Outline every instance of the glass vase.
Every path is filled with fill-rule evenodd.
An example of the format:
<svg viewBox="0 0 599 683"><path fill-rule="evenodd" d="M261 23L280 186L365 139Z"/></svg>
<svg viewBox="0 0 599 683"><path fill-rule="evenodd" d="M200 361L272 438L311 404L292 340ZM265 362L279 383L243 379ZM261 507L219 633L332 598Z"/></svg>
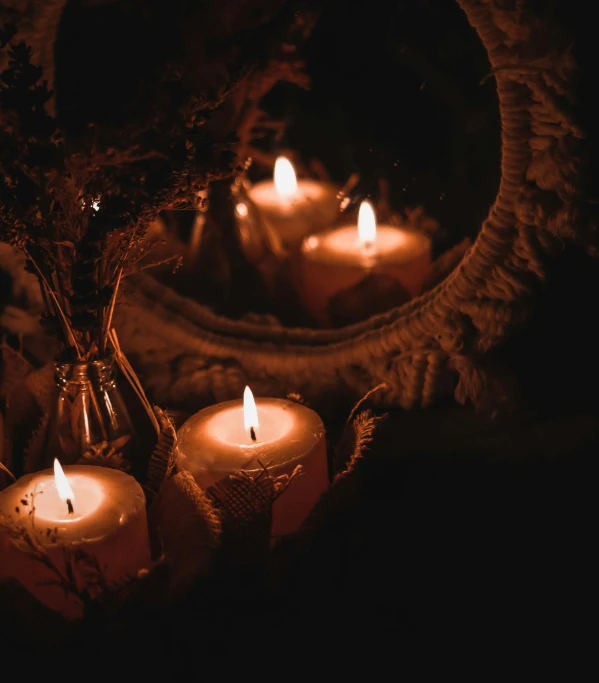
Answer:
<svg viewBox="0 0 599 683"><path fill-rule="evenodd" d="M135 436L133 425L123 397L116 381L118 367L113 356L108 356L102 359L88 362L55 362L55 377L58 387L58 393L48 441L48 462L57 457L64 464L72 464L84 457L91 460L100 458L117 460L125 457L131 446Z"/></svg>
<svg viewBox="0 0 599 683"><path fill-rule="evenodd" d="M201 294L198 298L221 314L235 318L241 317L249 312L264 312L274 297L278 296L280 288L280 275L285 255L279 239L262 220L258 211L247 195L241 178L233 183L228 179L211 182L207 211L198 215L200 230L194 252L191 257L194 285Z"/></svg>

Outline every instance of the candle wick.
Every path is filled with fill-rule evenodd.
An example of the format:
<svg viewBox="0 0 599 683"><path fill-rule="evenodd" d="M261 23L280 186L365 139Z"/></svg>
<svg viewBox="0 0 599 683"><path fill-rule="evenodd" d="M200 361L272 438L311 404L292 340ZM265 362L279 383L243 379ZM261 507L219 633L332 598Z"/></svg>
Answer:
<svg viewBox="0 0 599 683"><path fill-rule="evenodd" d="M256 441L257 439L254 427L252 425L250 428L250 434L252 441Z"/></svg>
<svg viewBox="0 0 599 683"><path fill-rule="evenodd" d="M70 514L73 514L74 510L73 505L71 499L67 498L66 501L67 506L69 515Z"/></svg>

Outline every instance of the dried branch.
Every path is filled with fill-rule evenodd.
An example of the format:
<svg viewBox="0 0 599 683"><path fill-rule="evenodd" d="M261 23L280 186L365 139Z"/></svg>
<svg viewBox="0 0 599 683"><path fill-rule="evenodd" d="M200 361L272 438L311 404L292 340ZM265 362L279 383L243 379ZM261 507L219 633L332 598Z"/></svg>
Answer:
<svg viewBox="0 0 599 683"><path fill-rule="evenodd" d="M4 472L14 481L16 481L16 478L8 468L1 461L0 463L0 470Z"/></svg>

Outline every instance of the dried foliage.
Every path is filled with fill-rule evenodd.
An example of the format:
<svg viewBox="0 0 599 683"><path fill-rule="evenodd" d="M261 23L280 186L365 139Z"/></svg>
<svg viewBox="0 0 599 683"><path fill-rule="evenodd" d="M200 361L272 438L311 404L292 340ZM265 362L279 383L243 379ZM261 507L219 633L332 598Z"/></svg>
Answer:
<svg viewBox="0 0 599 683"><path fill-rule="evenodd" d="M148 247L143 238L151 214L143 204L143 193L130 194L118 181L118 173L112 172L91 155L86 165L68 153L67 146L54 118L47 114L46 106L52 95L42 79L42 69L30 63L31 51L24 43L12 43L17 27L5 25L0 32L0 46L9 53L8 67L0 75L0 108L2 113L0 199L0 238L21 248L27 255L27 269L38 277L45 304L43 325L61 341L66 359L92 359L105 353L120 280L145 253Z"/></svg>
<svg viewBox="0 0 599 683"><path fill-rule="evenodd" d="M191 9L190 23L200 26L210 11L210 35L198 34L194 43L182 35L183 49L144 77L138 97L153 97L151 111L131 110L123 125L102 126L90 121L78 132L67 134L52 115L54 100L41 68L31 62L32 48L17 39L17 27L7 24L0 29L0 48L8 53L8 66L0 75L0 239L24 249L28 259L28 268L39 280L46 309L43 325L61 341L64 360L94 360L110 350L112 319L121 278L151 263L147 256L152 244L145 237L148 225L165 209L195 208L198 192L212 180L232 175L246 153L251 134L262 119L256 102L280 79L298 80L298 64L289 39L308 30L310 23L290 2L264 2L257 13L234 2Z"/></svg>

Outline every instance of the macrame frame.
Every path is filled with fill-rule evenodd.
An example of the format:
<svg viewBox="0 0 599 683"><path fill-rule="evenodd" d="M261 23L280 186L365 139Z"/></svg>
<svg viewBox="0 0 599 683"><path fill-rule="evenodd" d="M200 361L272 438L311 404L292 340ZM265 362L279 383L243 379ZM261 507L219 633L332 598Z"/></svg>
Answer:
<svg viewBox="0 0 599 683"><path fill-rule="evenodd" d="M563 28L547 13L533 11L530 3L518 0L457 0L486 49L499 100L502 137L501 181L498 194L475 242L454 270L435 288L405 305L352 326L334 330L291 329L222 318L146 276L133 279L124 290L129 303L118 311L116 322L121 344L153 398L164 405L193 408L204 403L240 396L245 382L251 382L258 394L280 395L295 390L317 405L332 396L358 397L383 381L387 389L379 394L386 405L410 408L429 406L438 396L453 392L460 403L470 399L477 405L502 395L501 372L494 376L488 353L526 322L540 284L546 279L546 259L568 240L589 246L594 235L586 212L584 135L573 117L576 67Z"/></svg>

